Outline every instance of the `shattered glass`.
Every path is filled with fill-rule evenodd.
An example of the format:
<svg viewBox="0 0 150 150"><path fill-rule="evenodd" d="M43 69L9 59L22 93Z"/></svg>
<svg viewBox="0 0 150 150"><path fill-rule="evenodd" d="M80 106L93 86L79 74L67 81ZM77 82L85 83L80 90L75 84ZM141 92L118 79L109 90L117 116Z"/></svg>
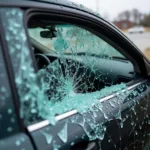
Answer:
<svg viewBox="0 0 150 150"><path fill-rule="evenodd" d="M71 139L68 139L68 129L70 124L77 124L84 130L83 139L87 136L90 141L99 140L100 148L104 147L103 140L107 138L108 146L112 145L116 149L120 149L125 146L127 150L130 145L135 149L138 148L140 134L141 134L145 124L145 119L147 124L148 117L147 113L149 105L149 84L145 84L139 85L135 90L128 90L126 83L125 81L116 82L115 74L113 74L116 70L118 60L126 63L134 72L134 68L131 62L125 59L125 57L109 44L94 34L84 29L71 25L56 25L57 34L51 38L44 39L40 37L40 32L44 29L38 28L29 30L33 52L35 56L38 68L36 73L34 69L30 50L23 22L23 13L20 9L12 8L4 8L0 10L2 23L8 48L12 63L15 79L15 81L20 99L20 118L24 119L26 125L30 125L39 121L47 119L52 126L48 128L52 128L58 125L56 117L57 116L73 110L77 110L78 114L70 117L62 126L60 130L56 133L59 138L63 143L67 143ZM48 129L47 131L41 131L40 133L48 145L52 145L54 150L60 149L61 147ZM129 132L129 138L132 134L134 138L134 142L129 145L122 145L122 141L127 139L122 139L124 132ZM113 130L109 130L109 125L113 122L115 126L110 126L110 128L114 127L115 133L116 138L111 137ZM109 100L99 101L103 98L113 94L115 95ZM147 134L145 131L141 139L143 148L145 143L143 141ZM39 44L40 44L42 50L37 52L36 50ZM40 59L43 59L47 64L41 65ZM8 114L12 113L12 109L8 109ZM12 131L12 127L8 127L8 132ZM114 140L119 139L119 146ZM125 68L120 67L120 72ZM16 146L20 144L20 142L16 142ZM71 141L70 146L75 145ZM137 122L142 119L144 122ZM133 76L131 80L137 76ZM76 140L79 137L75 136ZM108 69L105 70L106 65ZM129 107L130 110L126 112ZM98 121L100 117L101 122Z"/></svg>
<svg viewBox="0 0 150 150"><path fill-rule="evenodd" d="M44 30L44 29L40 27L34 28L30 28L29 31L31 37L38 42L46 47L47 47L48 52L54 51L59 53L68 54L72 54L76 55L80 54L92 55L110 58L113 56L113 57L117 57L126 58L114 48L106 42L97 36L90 32L84 29L82 29L79 27L72 25L63 24L61 25L55 25L56 35L56 37L51 38L53 39L45 38L41 37L40 34L41 31L48 31L48 29Z"/></svg>
<svg viewBox="0 0 150 150"><path fill-rule="evenodd" d="M64 113L75 109L81 113L85 113L88 111L92 110L91 106L97 105L99 99L106 96L118 91L126 87L127 86L123 83L114 86L113 81L109 81L107 77L110 72L104 72L96 68L98 61L97 57L102 60L104 64L111 59L112 56L119 57L124 57L111 46L96 36L89 32L83 29L82 30L78 27L66 25L60 25L55 27L55 30L57 30L56 37L51 39L45 39L39 36L41 31L42 33L42 29L37 28L29 30L31 38L35 40L47 47L46 51L47 55L54 56L54 59L46 68L40 69L37 74L39 78L39 83L42 94L44 97L41 102L40 99L37 103L38 110L42 110L39 112L42 117L51 121L51 124L55 124L55 120L51 118L56 115ZM112 85L113 86L109 87L107 85ZM104 83L104 88L102 86ZM55 58L57 56L58 59ZM101 85L102 87L98 86Z"/></svg>

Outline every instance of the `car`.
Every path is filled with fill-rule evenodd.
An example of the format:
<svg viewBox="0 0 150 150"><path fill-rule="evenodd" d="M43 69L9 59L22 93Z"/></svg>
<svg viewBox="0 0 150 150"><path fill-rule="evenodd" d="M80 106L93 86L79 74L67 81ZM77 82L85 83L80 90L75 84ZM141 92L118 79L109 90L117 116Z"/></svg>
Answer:
<svg viewBox="0 0 150 150"><path fill-rule="evenodd" d="M0 150L100 150L114 150L118 149L123 150L132 150L149 149L150 141L150 80L150 63L140 50L115 26L102 18L99 14L92 11L82 5L77 4L73 2L62 0L6 0L0 2Z"/></svg>
<svg viewBox="0 0 150 150"><path fill-rule="evenodd" d="M142 26L135 26L133 27L129 29L128 28L128 33L132 34L133 33L144 33L144 27Z"/></svg>

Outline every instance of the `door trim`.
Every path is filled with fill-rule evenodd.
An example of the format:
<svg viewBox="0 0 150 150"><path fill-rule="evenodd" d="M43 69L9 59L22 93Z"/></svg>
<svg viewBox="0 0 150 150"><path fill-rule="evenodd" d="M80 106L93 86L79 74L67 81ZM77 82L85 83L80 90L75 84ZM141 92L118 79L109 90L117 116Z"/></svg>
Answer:
<svg viewBox="0 0 150 150"><path fill-rule="evenodd" d="M29 125L27 128L27 129L29 132L33 132L40 129L45 127L51 124L50 123L48 120L43 120L45 121L42 121L38 123L32 124L34 125ZM57 116L55 118L56 121L60 121L67 118L72 116L78 113L79 112L75 109L73 110ZM145 83L149 81L146 79L145 80L141 80L138 82L130 86L127 87L129 88L121 90L122 93L126 92L126 90L131 90L135 88L140 85ZM116 94L112 94L100 99L99 102L102 103L111 99L117 96L119 93L114 93Z"/></svg>

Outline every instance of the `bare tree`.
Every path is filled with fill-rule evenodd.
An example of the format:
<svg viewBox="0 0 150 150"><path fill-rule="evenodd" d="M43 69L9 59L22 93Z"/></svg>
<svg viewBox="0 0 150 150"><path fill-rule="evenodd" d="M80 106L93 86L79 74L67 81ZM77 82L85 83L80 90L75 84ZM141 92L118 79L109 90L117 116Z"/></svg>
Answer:
<svg viewBox="0 0 150 150"><path fill-rule="evenodd" d="M123 13L119 13L117 19L117 20L121 21L119 20L124 20L124 14Z"/></svg>
<svg viewBox="0 0 150 150"><path fill-rule="evenodd" d="M124 16L125 19L129 21L131 16L131 15L130 11L127 10L123 12Z"/></svg>
<svg viewBox="0 0 150 150"><path fill-rule="evenodd" d="M126 10L127 11L124 11L118 14L117 20L128 20L129 22L131 15L130 11Z"/></svg>
<svg viewBox="0 0 150 150"><path fill-rule="evenodd" d="M144 14L143 18L141 22L142 25L145 26L150 26L150 13L148 14Z"/></svg>
<svg viewBox="0 0 150 150"><path fill-rule="evenodd" d="M127 20L127 21L132 21L134 24L141 24L141 21L142 21L142 23L144 23L144 20L146 19L148 21L149 19L146 19L147 18L147 16L145 16L138 9L134 9L130 11L129 10L124 11L118 14L118 16L116 17L116 19L115 19L116 21ZM144 17L145 19L143 19Z"/></svg>

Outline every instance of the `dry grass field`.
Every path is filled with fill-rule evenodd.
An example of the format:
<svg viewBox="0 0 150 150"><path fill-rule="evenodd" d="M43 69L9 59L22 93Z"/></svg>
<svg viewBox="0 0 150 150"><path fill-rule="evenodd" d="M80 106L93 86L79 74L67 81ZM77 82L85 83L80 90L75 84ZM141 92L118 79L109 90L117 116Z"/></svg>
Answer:
<svg viewBox="0 0 150 150"><path fill-rule="evenodd" d="M149 61L150 59L150 48L148 48L144 51L144 55L148 58Z"/></svg>

